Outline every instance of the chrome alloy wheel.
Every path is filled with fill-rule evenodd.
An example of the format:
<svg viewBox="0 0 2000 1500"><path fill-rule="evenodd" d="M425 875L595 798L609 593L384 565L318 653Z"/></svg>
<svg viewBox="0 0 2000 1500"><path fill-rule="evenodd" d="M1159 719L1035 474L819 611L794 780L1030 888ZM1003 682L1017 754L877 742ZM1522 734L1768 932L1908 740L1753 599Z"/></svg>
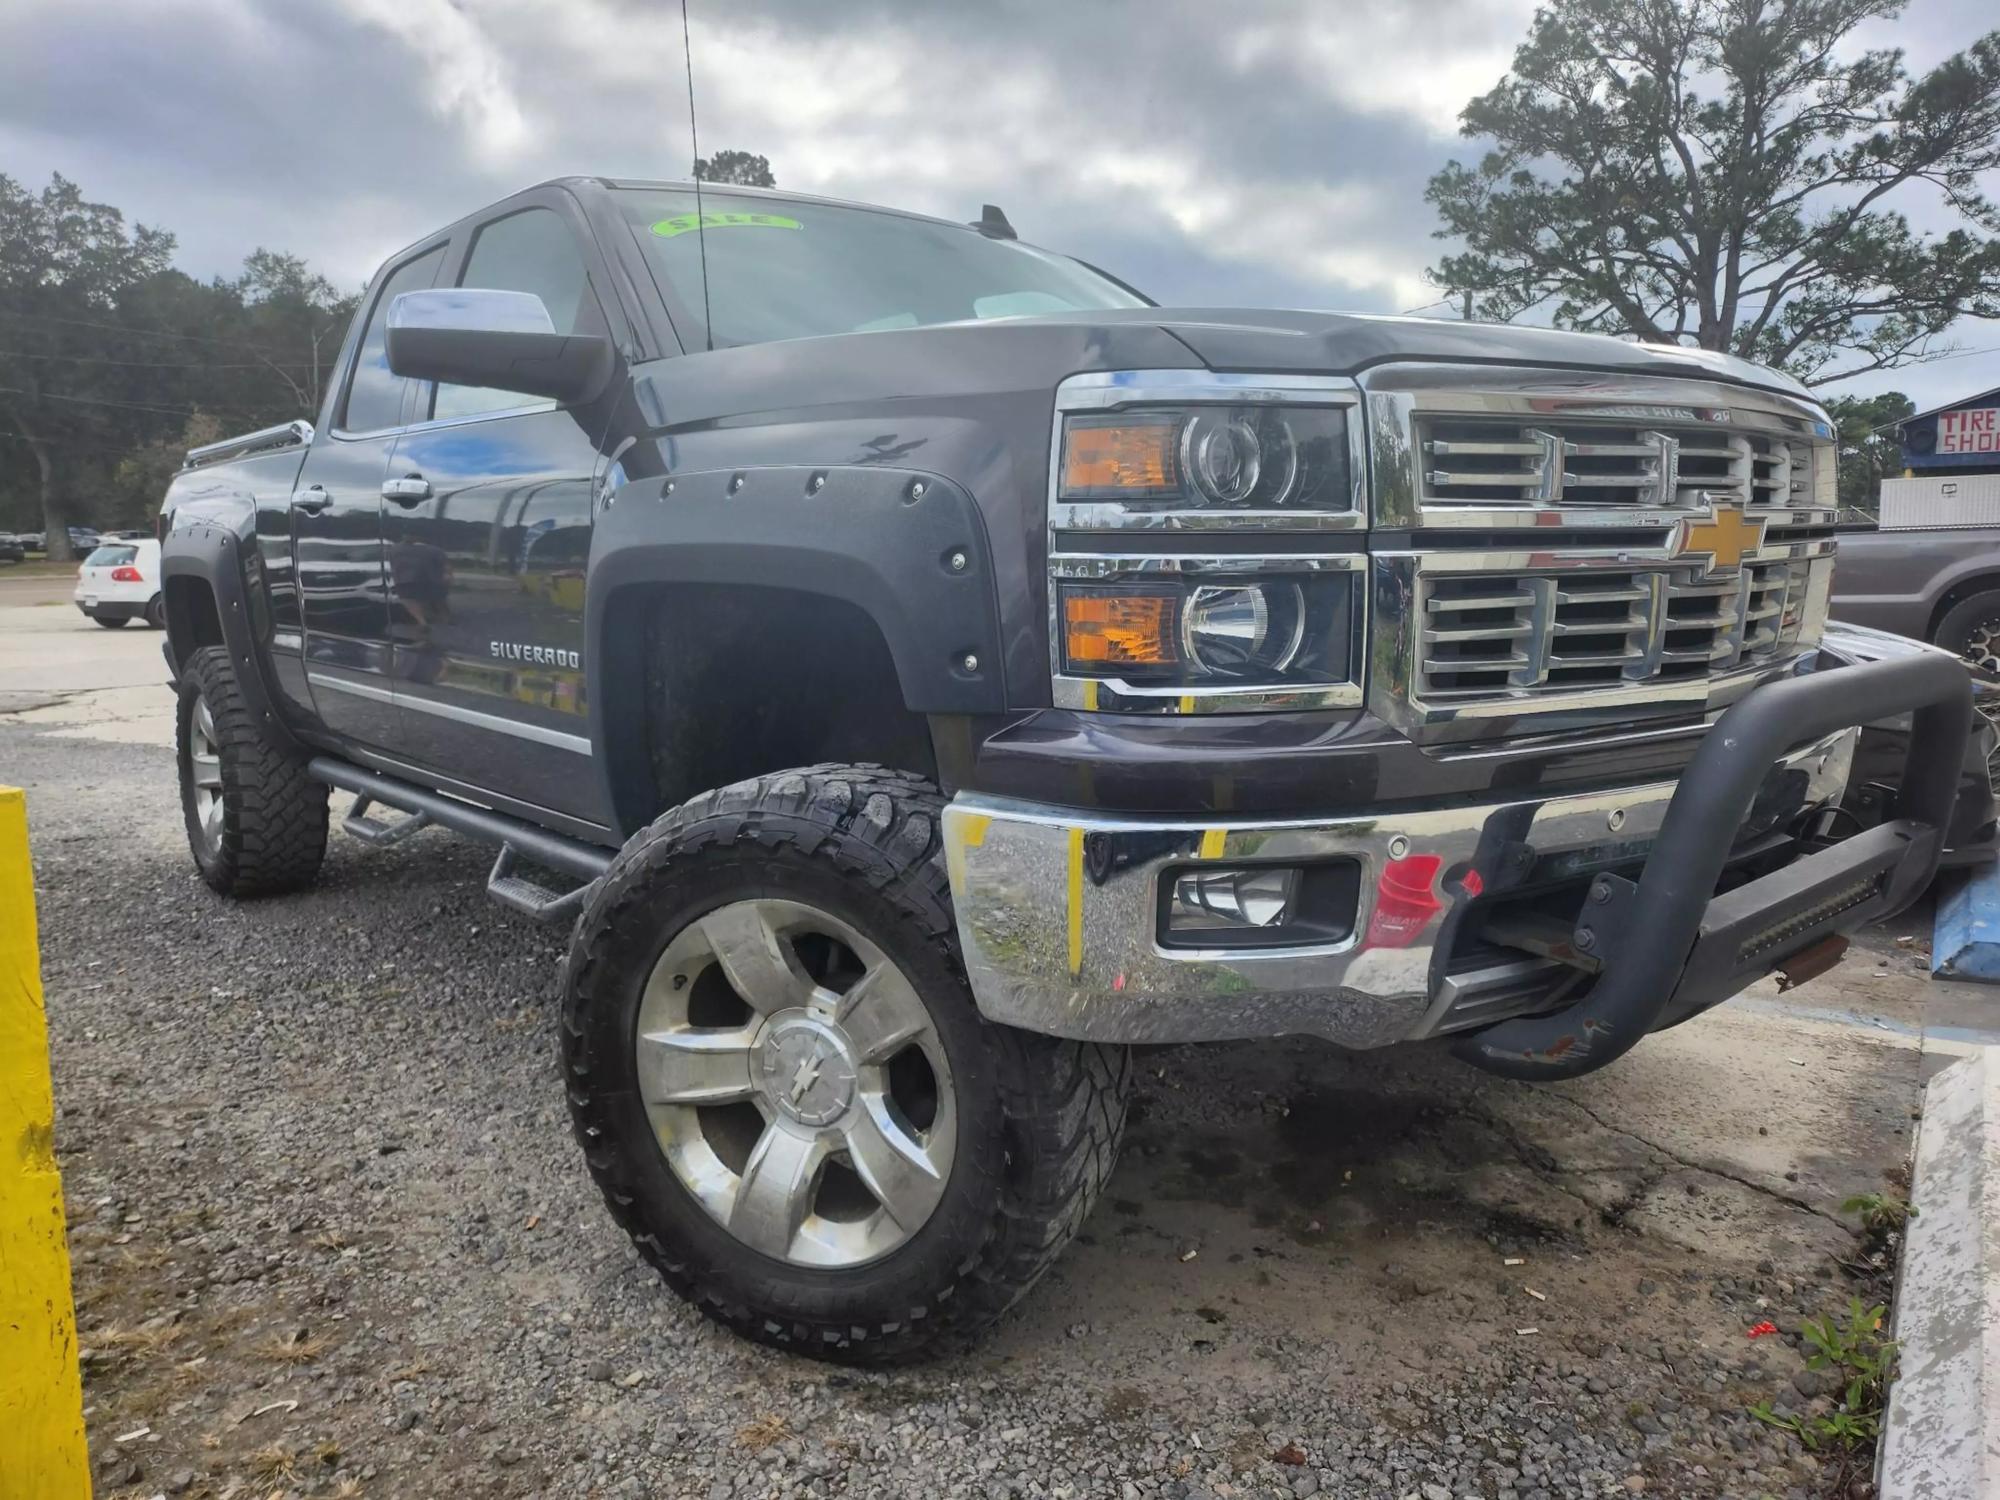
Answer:
<svg viewBox="0 0 2000 1500"><path fill-rule="evenodd" d="M1977 621L1969 630L1961 656L1965 662L1990 674L2000 674L2000 616Z"/></svg>
<svg viewBox="0 0 2000 1500"><path fill-rule="evenodd" d="M223 832L224 809L222 772L215 724L207 702L196 697L191 716L189 746L189 772L197 826L206 852L211 853L217 848Z"/></svg>
<svg viewBox="0 0 2000 1500"><path fill-rule="evenodd" d="M638 1016L636 1074L656 1137L677 1179L716 1221L753 1250L796 1265L833 1269L861 1266L893 1251L926 1223L942 1196L954 1154L956 1115L949 1065L929 1011L899 967L849 924L806 904L762 898L729 903L698 919L672 939L648 978Z"/></svg>

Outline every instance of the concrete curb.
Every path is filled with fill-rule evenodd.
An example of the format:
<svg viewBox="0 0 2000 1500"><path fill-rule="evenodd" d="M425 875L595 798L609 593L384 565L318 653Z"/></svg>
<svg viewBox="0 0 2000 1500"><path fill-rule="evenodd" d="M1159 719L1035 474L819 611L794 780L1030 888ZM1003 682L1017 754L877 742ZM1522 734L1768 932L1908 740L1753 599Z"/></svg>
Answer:
<svg viewBox="0 0 2000 1500"><path fill-rule="evenodd" d="M1919 1213L1910 1222L1899 1275L1893 1331L1900 1345L1900 1373L1891 1390L1877 1468L1879 1500L1980 1500L2000 1494L2000 1047L1986 1046L1936 1075L1927 1087L1917 1147L1912 1199Z"/></svg>
<svg viewBox="0 0 2000 1500"><path fill-rule="evenodd" d="M1934 977L2000 983L2000 863L1955 875L1949 873L1938 881L1932 950L1932 970Z"/></svg>

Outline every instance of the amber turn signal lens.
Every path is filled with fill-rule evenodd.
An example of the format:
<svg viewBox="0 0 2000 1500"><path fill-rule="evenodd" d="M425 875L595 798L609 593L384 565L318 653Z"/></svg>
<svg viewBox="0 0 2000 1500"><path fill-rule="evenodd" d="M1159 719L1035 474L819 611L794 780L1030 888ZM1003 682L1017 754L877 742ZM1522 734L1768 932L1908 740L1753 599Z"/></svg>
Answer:
<svg viewBox="0 0 2000 1500"><path fill-rule="evenodd" d="M1177 493L1179 482L1175 453L1176 421L1153 419L1072 419L1066 432L1061 490L1064 495L1077 498L1109 498Z"/></svg>
<svg viewBox="0 0 2000 1500"><path fill-rule="evenodd" d="M1177 663L1177 596L1156 594L1069 593L1063 598L1065 653L1070 664L1094 666L1169 666Z"/></svg>

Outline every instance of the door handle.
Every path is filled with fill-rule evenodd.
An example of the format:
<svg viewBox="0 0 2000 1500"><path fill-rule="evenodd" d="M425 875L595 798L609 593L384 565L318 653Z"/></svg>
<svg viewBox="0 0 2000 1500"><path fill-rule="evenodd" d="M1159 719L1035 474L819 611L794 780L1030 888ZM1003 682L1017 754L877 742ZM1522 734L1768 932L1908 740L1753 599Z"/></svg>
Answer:
<svg viewBox="0 0 2000 1500"><path fill-rule="evenodd" d="M297 490L293 492L290 503L293 508L315 514L327 508L332 502L332 497L322 486L316 485L303 490Z"/></svg>
<svg viewBox="0 0 2000 1500"><path fill-rule="evenodd" d="M400 505L412 506L432 497L432 488L428 480L419 474L412 474L399 478L392 478L384 481L380 490L384 497Z"/></svg>

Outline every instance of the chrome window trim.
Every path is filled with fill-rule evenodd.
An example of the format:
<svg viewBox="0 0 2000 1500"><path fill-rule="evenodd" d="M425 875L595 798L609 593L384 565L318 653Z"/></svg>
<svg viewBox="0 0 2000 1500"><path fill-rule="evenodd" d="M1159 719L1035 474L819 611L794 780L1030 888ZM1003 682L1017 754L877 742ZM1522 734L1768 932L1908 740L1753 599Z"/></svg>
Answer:
<svg viewBox="0 0 2000 1500"><path fill-rule="evenodd" d="M336 428L330 435L343 440L355 440L408 435L519 416L564 410L559 404L544 402L539 404L474 413L448 418L435 418L365 433L351 433Z"/></svg>
<svg viewBox="0 0 2000 1500"><path fill-rule="evenodd" d="M1499 531L1536 527L1634 530L1671 528L1686 509L1570 506L1529 502L1421 501L1413 419L1438 413L1559 420L1631 420L1714 427L1719 432L1780 436L1832 446L1835 432L1823 409L1810 401L1769 391L1699 379L1523 367L1392 363L1365 372L1358 381L1365 398L1374 481L1374 523L1380 527L1454 528ZM1806 509L1754 507L1749 514L1791 517L1787 525L1831 524L1838 507Z"/></svg>
<svg viewBox="0 0 2000 1500"><path fill-rule="evenodd" d="M1367 460L1359 386L1348 376L1225 374L1199 368L1082 373L1067 378L1057 386L1049 456L1048 505L1050 551L1054 553L1056 532L1120 530L1311 533L1357 530L1367 525ZM1279 510L1235 511L1192 508L1128 510L1116 501L1064 501L1059 498L1064 418L1069 414L1112 410L1135 405L1203 403L1253 403L1337 407L1346 411L1350 487L1349 508L1337 511Z"/></svg>
<svg viewBox="0 0 2000 1500"><path fill-rule="evenodd" d="M1133 684L1117 678L1079 677L1063 672L1059 585L1064 581L1183 576L1220 577L1282 573L1366 573L1369 559L1363 552L1269 556L1236 554L1101 554L1053 553L1049 560L1048 616L1053 700L1055 707L1096 711L1211 713L1289 711L1360 706L1365 688L1360 680L1285 690L1264 685L1204 687L1183 684L1170 687ZM1357 661L1365 663L1369 608L1364 577L1354 589L1352 633Z"/></svg>

